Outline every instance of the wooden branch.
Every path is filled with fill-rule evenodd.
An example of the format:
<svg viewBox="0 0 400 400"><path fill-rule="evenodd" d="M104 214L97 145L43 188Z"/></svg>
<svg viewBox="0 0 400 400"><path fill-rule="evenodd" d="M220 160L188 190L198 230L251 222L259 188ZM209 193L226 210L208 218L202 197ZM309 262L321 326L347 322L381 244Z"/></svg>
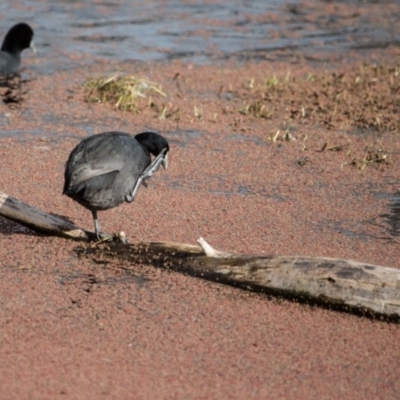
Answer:
<svg viewBox="0 0 400 400"><path fill-rule="evenodd" d="M0 191L0 215L25 226L39 233L69 238L77 240L83 240L87 241L94 234L84 230L57 216L49 214L31 206L21 201L11 197Z"/></svg>
<svg viewBox="0 0 400 400"><path fill-rule="evenodd" d="M132 265L145 264L172 270L213 281L285 297L293 300L309 302L326 307L377 317L383 317L389 320L400 321L400 270L348 260L318 257L296 256L262 256L231 254L213 249L204 239L200 238L198 242L200 246L168 242L125 244L120 241L102 242L80 246L76 250L79 255L90 257L97 262L114 263L116 268L133 269ZM22 224L37 232L79 240L87 240L94 237L93 232L86 231L59 217L48 214L0 192L0 215Z"/></svg>

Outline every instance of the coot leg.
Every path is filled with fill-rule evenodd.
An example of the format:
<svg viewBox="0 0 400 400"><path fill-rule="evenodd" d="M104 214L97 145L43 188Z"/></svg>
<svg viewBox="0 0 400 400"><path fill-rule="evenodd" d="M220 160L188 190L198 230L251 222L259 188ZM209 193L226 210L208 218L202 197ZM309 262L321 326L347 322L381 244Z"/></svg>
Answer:
<svg viewBox="0 0 400 400"><path fill-rule="evenodd" d="M150 164L140 176L137 181L131 193L125 194L125 201L129 203L134 200L139 189L141 185L148 187L148 183L146 181L151 177L153 173L157 172L161 163L165 170L168 166L168 162L167 149L164 149Z"/></svg>
<svg viewBox="0 0 400 400"><path fill-rule="evenodd" d="M98 219L97 212L96 210L92 210L92 212L95 228L95 233L98 240L100 240L102 237L100 224Z"/></svg>

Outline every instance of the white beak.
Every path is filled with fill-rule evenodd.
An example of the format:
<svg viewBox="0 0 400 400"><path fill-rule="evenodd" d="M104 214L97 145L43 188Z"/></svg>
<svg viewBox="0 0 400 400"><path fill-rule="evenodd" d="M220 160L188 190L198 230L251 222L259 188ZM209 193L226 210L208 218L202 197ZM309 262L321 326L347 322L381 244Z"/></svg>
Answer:
<svg viewBox="0 0 400 400"><path fill-rule="evenodd" d="M34 43L33 38L30 43L30 46L29 47L34 54L36 54L37 51Z"/></svg>

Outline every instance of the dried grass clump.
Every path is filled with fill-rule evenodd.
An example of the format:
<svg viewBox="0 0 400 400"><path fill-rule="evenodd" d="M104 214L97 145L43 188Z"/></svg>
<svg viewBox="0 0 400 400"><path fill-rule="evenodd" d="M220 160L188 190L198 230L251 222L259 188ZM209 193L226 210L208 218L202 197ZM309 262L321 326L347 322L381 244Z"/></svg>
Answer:
<svg viewBox="0 0 400 400"><path fill-rule="evenodd" d="M139 113L142 100L152 95L159 95L164 97L167 95L162 91L161 86L144 78L139 78L131 75L125 76L117 74L107 78L89 79L85 84L85 101L90 102L109 103L119 110ZM151 98L148 102L151 103Z"/></svg>

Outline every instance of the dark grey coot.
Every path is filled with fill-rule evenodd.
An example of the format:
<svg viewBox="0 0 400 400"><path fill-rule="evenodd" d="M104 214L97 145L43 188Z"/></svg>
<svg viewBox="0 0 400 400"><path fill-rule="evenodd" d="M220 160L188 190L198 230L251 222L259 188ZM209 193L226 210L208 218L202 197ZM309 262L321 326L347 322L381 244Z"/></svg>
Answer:
<svg viewBox="0 0 400 400"><path fill-rule="evenodd" d="M7 76L16 73L20 65L21 59L21 53L24 49L29 48L35 53L36 51L33 40L34 33L31 27L25 23L18 23L9 30L4 39L0 52L0 75Z"/></svg>
<svg viewBox="0 0 400 400"><path fill-rule="evenodd" d="M159 169L161 163L166 170L168 163L168 157L169 145L165 138L154 132L144 132L133 137L126 133L113 131L101 133L87 138L80 142L71 153L67 161L64 175L65 179L63 193L71 198L92 212L95 228L95 232L98 239L103 237L97 215L97 211L113 208L125 202L129 203L133 201L142 183L146 186L146 180ZM152 162L150 154L155 156Z"/></svg>

